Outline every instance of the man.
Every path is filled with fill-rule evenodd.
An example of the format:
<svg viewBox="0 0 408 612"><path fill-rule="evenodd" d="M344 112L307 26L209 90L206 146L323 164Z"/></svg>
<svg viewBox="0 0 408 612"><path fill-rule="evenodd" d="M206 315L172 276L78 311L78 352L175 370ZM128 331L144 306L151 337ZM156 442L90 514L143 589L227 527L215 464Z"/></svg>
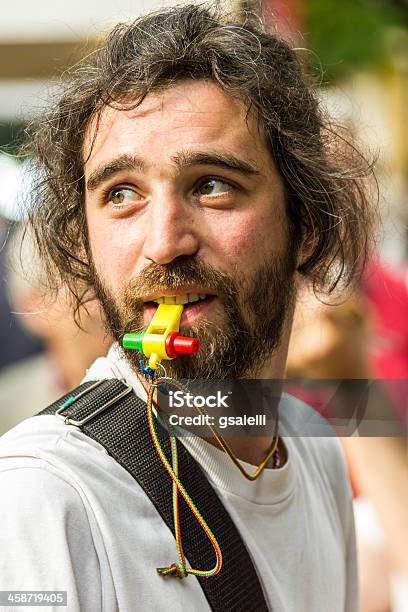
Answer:
<svg viewBox="0 0 408 612"><path fill-rule="evenodd" d="M86 298L75 289L85 281L101 302L116 343L105 358L97 360L85 379L124 378L142 399L147 399L134 356L123 353L119 345L124 333L147 326L159 301L171 298L185 303L180 328L200 338L200 353L166 362L167 374L176 378L283 379L297 284L301 276L328 290L351 281L358 260L363 262L369 234L369 206L353 162L326 125L294 53L281 40L264 32L257 20L248 16L245 24L202 7L185 6L154 14L115 28L101 50L75 71L61 99L32 137L41 175L32 217L41 251L52 272L71 288L79 308ZM153 505L129 474L81 431L52 415L28 419L3 438L0 463L2 560L0 589L67 589L71 610L209 610L208 603L195 577L184 580L160 576L154 569L173 560L176 543ZM255 566L269 607L275 611L357 611L353 516L344 465L336 439L301 439L301 421L309 408L285 395L280 402L280 469L269 466L255 483L243 479L224 453L210 442L188 436L180 440L205 472L241 534ZM270 437L236 438L233 451L248 469L264 460L272 441Z"/></svg>

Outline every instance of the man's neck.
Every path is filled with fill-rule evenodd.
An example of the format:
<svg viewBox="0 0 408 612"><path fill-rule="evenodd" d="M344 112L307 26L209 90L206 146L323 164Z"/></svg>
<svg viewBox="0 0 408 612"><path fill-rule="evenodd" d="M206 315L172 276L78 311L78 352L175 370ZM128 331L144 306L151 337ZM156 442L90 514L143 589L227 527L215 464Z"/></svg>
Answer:
<svg viewBox="0 0 408 612"><path fill-rule="evenodd" d="M228 438L228 443L237 458L257 467L263 461L270 450L273 442L274 423L268 422L268 431L265 431L265 435L249 436L237 436ZM280 349L273 354L257 372L253 378L260 381L279 381L284 379L288 344L285 342L281 344ZM280 441L279 447L282 457L286 457L286 451L283 442ZM205 439L215 446L219 446L217 440L213 437ZM276 415L278 408L278 398L274 395L274 400L276 404L273 408ZM266 406L259 406L259 413L264 414L268 407Z"/></svg>

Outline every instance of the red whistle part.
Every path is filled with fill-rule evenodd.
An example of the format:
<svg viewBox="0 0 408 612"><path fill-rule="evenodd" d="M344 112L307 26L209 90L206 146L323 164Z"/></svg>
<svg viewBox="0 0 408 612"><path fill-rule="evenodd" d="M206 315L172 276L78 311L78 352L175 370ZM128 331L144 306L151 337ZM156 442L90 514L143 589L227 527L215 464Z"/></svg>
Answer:
<svg viewBox="0 0 408 612"><path fill-rule="evenodd" d="M165 347L168 357L173 358L183 354L195 354L199 349L199 342L197 338L193 338L185 337L181 335L176 332L170 332L166 338Z"/></svg>

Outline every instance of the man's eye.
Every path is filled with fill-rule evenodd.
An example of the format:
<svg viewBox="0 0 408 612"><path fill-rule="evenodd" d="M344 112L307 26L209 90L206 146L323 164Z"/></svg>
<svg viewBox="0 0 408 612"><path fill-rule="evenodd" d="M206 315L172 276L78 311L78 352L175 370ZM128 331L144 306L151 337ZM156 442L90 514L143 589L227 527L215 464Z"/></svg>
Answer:
<svg viewBox="0 0 408 612"><path fill-rule="evenodd" d="M118 206L123 206L131 203L135 198L137 194L132 190L128 188L117 188L109 191L108 201L112 202L113 205Z"/></svg>
<svg viewBox="0 0 408 612"><path fill-rule="evenodd" d="M198 187L197 192L201 195L220 195L220 194L232 191L233 187L228 183L220 179L207 179L201 183Z"/></svg>

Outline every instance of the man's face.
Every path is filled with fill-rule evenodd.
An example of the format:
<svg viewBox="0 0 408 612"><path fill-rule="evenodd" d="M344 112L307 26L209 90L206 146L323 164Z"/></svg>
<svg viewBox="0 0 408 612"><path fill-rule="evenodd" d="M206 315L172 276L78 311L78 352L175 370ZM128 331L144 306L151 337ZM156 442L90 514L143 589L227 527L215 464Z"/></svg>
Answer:
<svg viewBox="0 0 408 612"><path fill-rule="evenodd" d="M202 81L186 81L164 91L148 95L140 106L132 110L106 109L102 114L91 154L85 165L86 206L91 262L94 270L96 289L115 337L120 340L124 333L147 327L157 307L155 300L174 295L177 303L186 302L181 321L181 331L195 334L200 340L200 353L164 362L168 374L180 378L233 378L256 375L265 359L279 347L287 316L292 312L297 251L289 236L283 185L254 118L246 115L243 105L225 94L213 83ZM88 131L84 153L86 159L94 134L95 124Z"/></svg>

